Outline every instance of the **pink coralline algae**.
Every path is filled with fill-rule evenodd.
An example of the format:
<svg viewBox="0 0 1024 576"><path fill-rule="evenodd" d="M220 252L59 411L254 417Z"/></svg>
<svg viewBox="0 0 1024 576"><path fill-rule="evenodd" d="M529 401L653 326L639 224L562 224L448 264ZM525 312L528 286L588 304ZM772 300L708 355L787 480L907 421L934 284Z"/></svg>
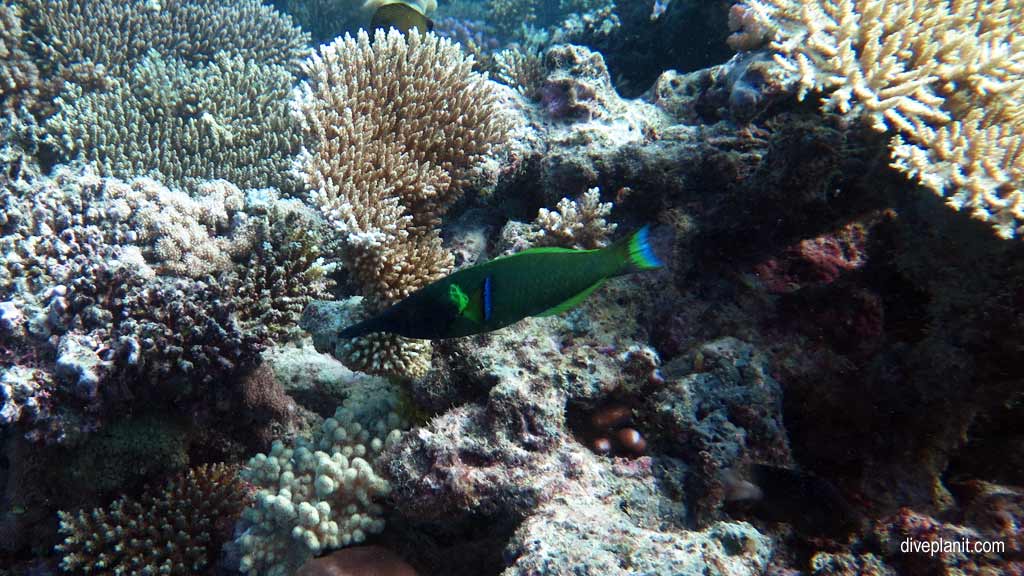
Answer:
<svg viewBox="0 0 1024 576"><path fill-rule="evenodd" d="M861 268L867 261L866 254L867 232L861 224L850 224L834 232L813 238L803 240L785 249L781 256L764 261L755 267L755 272L768 291L775 293L789 293L809 285L821 285L833 283L844 273Z"/></svg>

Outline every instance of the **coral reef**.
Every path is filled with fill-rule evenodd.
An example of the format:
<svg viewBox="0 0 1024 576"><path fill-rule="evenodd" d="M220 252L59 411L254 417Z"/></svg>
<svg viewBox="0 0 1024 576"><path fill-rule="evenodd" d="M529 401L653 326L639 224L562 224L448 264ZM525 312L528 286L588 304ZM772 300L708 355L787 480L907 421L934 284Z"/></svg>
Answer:
<svg viewBox="0 0 1024 576"><path fill-rule="evenodd" d="M744 9L755 13L758 24L776 31L771 47L778 53L776 60L792 74L801 100L809 92L823 93L823 108L851 119L863 118L878 131L897 131L891 142L893 165L944 197L953 208L970 210L973 217L992 223L1000 237L1011 238L1024 226L1024 146L1021 141L1024 118L1017 103L1024 97L1024 84L1021 80L1024 49L1019 1L983 0L962 3L948 2L873 0L859 3L824 0L809 3L786 0L750 0Z"/></svg>
<svg viewBox="0 0 1024 576"><path fill-rule="evenodd" d="M324 421L319 436L311 441L301 439L288 448L276 441L269 454L255 456L241 475L257 488L254 504L243 513L237 544L240 550L240 569L247 574L289 575L313 557L325 551L363 542L366 536L383 530L382 510L378 501L390 492L390 484L375 471L374 465L381 451L400 440L402 421L392 410L395 404L393 400L383 396L383 401L369 409L353 400L337 410L334 417Z"/></svg>
<svg viewBox="0 0 1024 576"><path fill-rule="evenodd" d="M150 488L137 499L121 498L107 508L75 513L60 512L61 532L67 536L57 550L63 555L61 566L65 572L76 574L110 573L117 574L206 574L213 566L223 543L229 535L233 520L241 511L249 497L248 488L238 477L236 469L222 464L197 467L169 481L158 489Z"/></svg>
<svg viewBox="0 0 1024 576"><path fill-rule="evenodd" d="M298 150L299 132L289 113L287 101L295 77L286 67L220 52L205 63L191 64L151 51L121 79L115 79L108 91L90 92L75 84L57 99L59 112L48 120L45 127L64 155L83 159L96 166L100 174L126 178L148 174L172 187L193 185L202 180L225 179L242 188L295 187L289 176L290 157Z"/></svg>
<svg viewBox="0 0 1024 576"><path fill-rule="evenodd" d="M321 48L320 52L306 63L307 79L294 104L312 146L299 159L299 168L312 199L338 233L343 247L343 258L371 312L379 310L451 271L452 261L435 228L441 216L460 195L507 132L507 123L498 111L496 97L484 77L470 71L472 62L451 42L431 34L410 33L407 37L392 30L376 32L373 44L365 31L355 37L347 36ZM390 336L373 335L353 340L343 355L351 366L369 372L410 376L421 375L429 365L429 347Z"/></svg>
<svg viewBox="0 0 1024 576"><path fill-rule="evenodd" d="M244 193L224 181L200 184L194 198L144 178L128 183L62 167L53 177L6 183L0 194L0 205L4 205L1 244L6 257L0 271L0 288L5 320L0 342L10 353L4 365L22 367L7 378L4 412L18 417L43 437L60 441L68 431L89 431L107 403L131 402L145 390L170 398L202 394L197 384L218 382L255 363L260 349L273 337L286 337L307 299L325 296L327 286L318 254L320 241L314 216L272 194ZM58 417L44 409L56 393L66 410ZM60 422L74 413L89 414L86 422ZM291 228L296 222L305 223L299 231Z"/></svg>
<svg viewBox="0 0 1024 576"><path fill-rule="evenodd" d="M453 398L476 398L472 403L450 407L385 453L383 462L392 478L394 504L409 520L427 525L471 526L478 522L497 527L508 517L515 527L503 552L506 575L535 573L543 567L573 565L583 574L619 573L622 557L641 570L659 573L685 572L689 566L717 566L721 573L757 573L765 568L773 548L766 537L747 525L709 522L707 529L692 531L689 504L682 503L687 484L698 472L663 452L682 438L697 436L700 426L747 458L769 457L780 439L784 446L777 386L764 376L764 366L750 367L749 349L738 343L710 343L706 370L722 379L709 382L707 390L731 382L734 427L716 416L666 429L660 424L661 413L677 413L659 399L678 395L675 386L685 387L705 373L678 380L663 376L655 352L635 344L624 334L635 334L637 318L643 319L649 312L629 279L581 304L581 309L565 317L527 320L514 334L499 332L471 341L452 342L438 352L451 362L437 367L426 380L413 383L417 401L436 409L453 403ZM567 428L566 406L604 406L611 398L636 405L633 421L648 430L648 455L612 459L596 455L574 438ZM472 569L442 567L450 573L472 573ZM772 399L747 403L762 394Z"/></svg>

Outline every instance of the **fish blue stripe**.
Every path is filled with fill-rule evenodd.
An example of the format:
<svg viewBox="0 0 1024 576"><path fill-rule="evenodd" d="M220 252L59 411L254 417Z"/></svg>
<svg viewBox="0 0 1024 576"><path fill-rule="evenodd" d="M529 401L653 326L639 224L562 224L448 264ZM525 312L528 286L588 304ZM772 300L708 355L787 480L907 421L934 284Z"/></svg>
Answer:
<svg viewBox="0 0 1024 576"><path fill-rule="evenodd" d="M492 311L492 295L491 290L492 286L491 281L491 276L488 275L484 280L483 293L483 306L484 320L486 321L491 319Z"/></svg>

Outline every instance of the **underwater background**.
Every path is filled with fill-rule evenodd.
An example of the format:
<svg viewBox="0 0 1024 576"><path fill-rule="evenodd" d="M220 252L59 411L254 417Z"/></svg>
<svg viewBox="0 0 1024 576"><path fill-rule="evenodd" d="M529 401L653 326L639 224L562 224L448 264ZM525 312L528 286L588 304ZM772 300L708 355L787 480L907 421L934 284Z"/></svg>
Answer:
<svg viewBox="0 0 1024 576"><path fill-rule="evenodd" d="M0 575L81 574L511 576L546 575L1024 575L1024 41L1022 0L419 0L0 0ZM479 324L512 309L524 310L509 327L452 339L448 314ZM471 287L453 283L465 271L498 270ZM570 254L579 265L526 257ZM532 287L502 293L502 278ZM430 285L446 287L438 300L423 300ZM587 289L558 290L591 274Z"/></svg>

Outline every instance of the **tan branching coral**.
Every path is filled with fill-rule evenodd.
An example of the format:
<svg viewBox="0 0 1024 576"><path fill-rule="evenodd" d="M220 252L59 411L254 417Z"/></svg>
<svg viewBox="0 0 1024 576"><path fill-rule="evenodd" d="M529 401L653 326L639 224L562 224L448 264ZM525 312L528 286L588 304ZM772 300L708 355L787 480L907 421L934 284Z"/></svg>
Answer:
<svg viewBox="0 0 1024 576"><path fill-rule="evenodd" d="M587 249L592 249L606 246L618 225L605 221L614 206L611 202L605 203L600 202L600 192L598 188L591 188L577 200L563 199L559 201L555 212L542 207L532 226L531 242L536 246L557 246Z"/></svg>
<svg viewBox="0 0 1024 576"><path fill-rule="evenodd" d="M496 95L483 75L472 72L473 63L456 44L431 34L422 35L413 30L407 37L393 30L377 32L373 40L364 31L324 46L306 64L307 79L293 104L312 145L299 158L298 167L313 200L337 231L344 246L344 260L373 313L450 272L454 257L443 247L436 225L498 143L506 139L507 123L499 113ZM374 372L410 375L422 373L429 362L429 346L397 338L373 336L352 342L351 367Z"/></svg>
<svg viewBox="0 0 1024 576"><path fill-rule="evenodd" d="M223 465L203 465L169 481L159 489L149 489L137 500L122 497L105 509L96 508L90 512L60 513L60 531L66 538L56 549L64 555L61 565L65 572L78 574L201 574L215 563L222 543L229 538L233 519L239 515L249 499L249 489L238 477L236 469Z"/></svg>
<svg viewBox="0 0 1024 576"><path fill-rule="evenodd" d="M184 186L201 180L223 178L243 187L289 186L289 160L299 146L299 131L290 116L287 102L294 78L287 68L221 53L210 63L190 66L183 60L168 59L151 52L125 79L117 79L110 91L89 92L74 84L58 101L61 111L47 122L47 129L63 152L70 156L77 155L95 165L103 175L123 177L152 174L165 183Z"/></svg>
<svg viewBox="0 0 1024 576"><path fill-rule="evenodd" d="M925 0L748 0L745 4L761 24L775 30L772 48L778 52L777 61L794 75L801 99L810 91L824 93L823 107L849 118L865 118L879 131L894 130L900 133L892 139L893 165L947 198L951 207L969 209L974 217L991 222L999 235L1007 239L1024 232L1024 106L1024 21L1022 0L970 0L962 2Z"/></svg>

